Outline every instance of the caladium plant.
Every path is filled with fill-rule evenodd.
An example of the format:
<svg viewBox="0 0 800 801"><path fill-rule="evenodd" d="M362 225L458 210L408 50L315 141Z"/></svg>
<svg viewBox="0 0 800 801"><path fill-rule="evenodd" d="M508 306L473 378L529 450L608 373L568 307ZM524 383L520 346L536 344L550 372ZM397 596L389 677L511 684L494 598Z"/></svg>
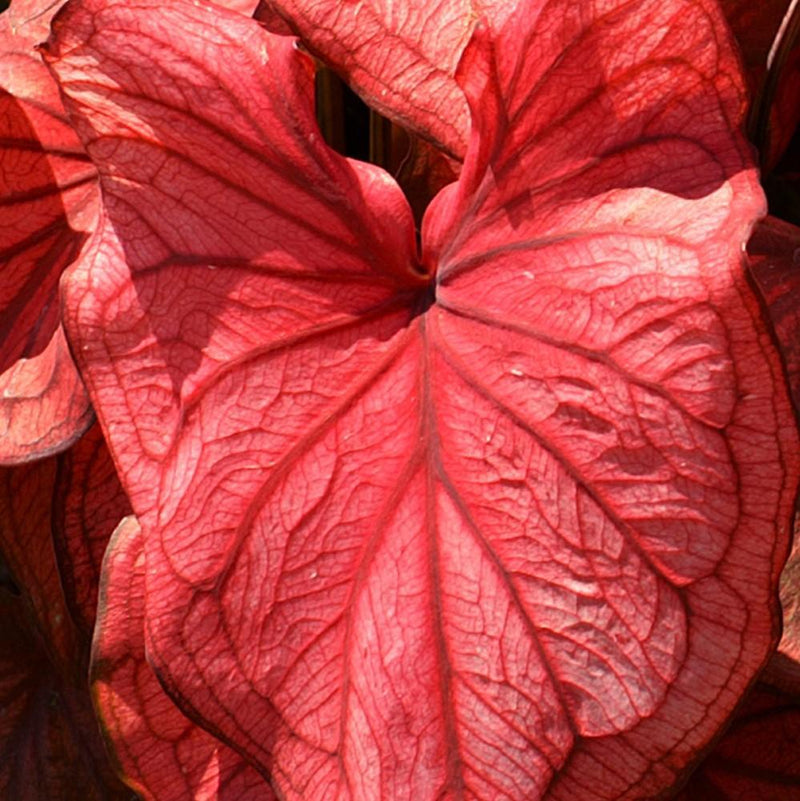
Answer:
<svg viewBox="0 0 800 801"><path fill-rule="evenodd" d="M798 473L798 439L782 363L744 270L743 245L765 208L751 149L741 132L747 92L721 11L707 0L491 3L263 2L256 13L185 0L71 0L49 22L40 54L56 81L87 182L100 185L89 241L46 269L49 280L70 261L61 283L62 320L102 431L62 458L62 498L96 480L106 522L133 509L106 549L99 611L93 616L96 569L110 526L70 541L56 531L66 596L79 630L95 625L91 674L95 705L120 775L144 798L452 799L640 799L671 796L728 719L778 643L777 581L788 549ZM327 147L314 116L314 62L308 52L342 73L369 103L428 142L415 168L457 177L414 215L399 185L381 167L345 158ZM59 149L43 142L41 164L49 168ZM127 497L117 491L106 444ZM10 571L24 583L24 559Z"/></svg>

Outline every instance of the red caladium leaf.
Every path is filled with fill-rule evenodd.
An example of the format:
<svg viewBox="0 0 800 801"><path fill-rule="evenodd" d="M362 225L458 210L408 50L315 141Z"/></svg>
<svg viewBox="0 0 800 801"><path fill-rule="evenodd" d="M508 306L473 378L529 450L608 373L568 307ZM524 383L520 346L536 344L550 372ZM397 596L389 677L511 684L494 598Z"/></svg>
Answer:
<svg viewBox="0 0 800 801"><path fill-rule="evenodd" d="M395 170L390 170L401 187L412 209L415 221L420 221L430 201L443 187L457 179L461 165L419 137L411 136L403 153L403 157ZM398 127L393 125L393 130Z"/></svg>
<svg viewBox="0 0 800 801"><path fill-rule="evenodd" d="M722 724L776 642L776 591L798 471L798 440L779 362L742 269L741 249L764 204L739 126L744 93L716 6L703 2L523 3L507 26L479 27L456 74L474 115L472 138L461 178L438 195L423 220L423 258L415 258L411 213L394 181L375 167L345 160L324 147L314 122L312 62L291 42L198 3L73 0L56 20L48 56L103 185L105 217L91 248L65 279L67 328L144 535L146 645L160 679L186 711L262 767L285 798L426 798L613 799L651 797L673 783Z"/></svg>
<svg viewBox="0 0 800 801"><path fill-rule="evenodd" d="M676 797L677 801L800 801L800 752L797 747L800 737L800 697L776 690L763 684L758 684L739 709L731 726L692 776L684 790Z"/></svg>
<svg viewBox="0 0 800 801"><path fill-rule="evenodd" d="M183 801L187 799L216 799L220 801L268 801L275 796L266 781L236 753L187 719L165 694L145 659L144 634L144 556L140 529L134 516L123 519L115 532L105 559L98 625L94 641L91 673L96 707L108 738L119 759L121 776L142 798L157 801Z"/></svg>
<svg viewBox="0 0 800 801"><path fill-rule="evenodd" d="M87 394L74 366L60 326L57 290L61 270L75 257L84 236L79 232L92 226L95 204L95 172L66 120L55 84L32 46L38 42L39 25L13 27L10 10L0 18L0 211L0 340L3 344L0 360L0 464L11 465L54 453L74 442L93 421Z"/></svg>
<svg viewBox="0 0 800 801"><path fill-rule="evenodd" d="M73 618L89 637L94 627L100 571L104 552L111 534L121 519L130 513L130 505L122 489L99 425L94 425L74 446L59 456L53 501L53 535L65 597Z"/></svg>
<svg viewBox="0 0 800 801"><path fill-rule="evenodd" d="M464 157L469 135L469 114L466 99L455 78L455 69L479 15L485 15L499 27L513 12L516 2L491 0L445 0L433 4L425 0L408 0L399 6L386 0L369 0L357 3L316 2L312 0L262 0L255 16L277 33L297 32L311 50L340 72L369 105L394 121L432 141L456 158Z"/></svg>
<svg viewBox="0 0 800 801"><path fill-rule="evenodd" d="M52 18L63 5L66 0L14 0L9 5L6 14L11 29L16 33L24 30L24 35L31 44L38 44L44 41L49 35Z"/></svg>
<svg viewBox="0 0 800 801"><path fill-rule="evenodd" d="M249 17L253 15L259 3L259 0L215 0L216 4L229 10L237 12Z"/></svg>

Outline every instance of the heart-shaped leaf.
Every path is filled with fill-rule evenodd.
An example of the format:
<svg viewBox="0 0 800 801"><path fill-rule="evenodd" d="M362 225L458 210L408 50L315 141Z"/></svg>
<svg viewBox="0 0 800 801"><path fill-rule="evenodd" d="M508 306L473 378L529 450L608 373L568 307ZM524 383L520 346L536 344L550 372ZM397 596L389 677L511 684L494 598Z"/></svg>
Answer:
<svg viewBox="0 0 800 801"><path fill-rule="evenodd" d="M742 270L741 250L763 203L740 126L744 93L716 6L705 2L522 3L506 26L478 29L456 75L471 105L473 130L461 178L438 195L423 220L423 259L415 259L411 211L388 175L327 151L314 124L311 62L289 41L199 3L74 0L57 18L48 56L104 186L103 227L65 282L68 331L144 534L146 648L160 678L185 709L263 768L285 798L648 799L674 782L725 720L776 642L776 591L798 471L797 435L778 359Z"/></svg>

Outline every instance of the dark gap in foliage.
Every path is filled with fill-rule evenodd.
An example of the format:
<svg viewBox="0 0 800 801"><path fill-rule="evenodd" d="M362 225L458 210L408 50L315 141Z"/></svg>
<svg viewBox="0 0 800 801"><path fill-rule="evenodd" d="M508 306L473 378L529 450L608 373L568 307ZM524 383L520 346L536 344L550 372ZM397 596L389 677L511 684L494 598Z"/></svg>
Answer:
<svg viewBox="0 0 800 801"><path fill-rule="evenodd" d="M331 69L321 67L317 69L315 86L316 116L321 132L327 144L342 155L363 161L370 161L370 109Z"/></svg>
<svg viewBox="0 0 800 801"><path fill-rule="evenodd" d="M422 148L427 147L418 138L369 107L335 72L318 62L315 86L315 114L323 137L328 145L342 155L382 167L393 176L406 196L416 223L416 237L419 250L421 221L428 204L441 187L457 177L457 173L448 174L449 167L430 161ZM440 174L429 181L429 172L438 168Z"/></svg>
<svg viewBox="0 0 800 801"><path fill-rule="evenodd" d="M424 314L429 309L433 306L436 301L436 285L432 280L427 286L420 290L416 296L412 311L414 317Z"/></svg>
<svg viewBox="0 0 800 801"><path fill-rule="evenodd" d="M770 174L763 177L763 186L768 198L770 214L794 224L800 226L800 128L794 132L789 145L775 168Z"/></svg>

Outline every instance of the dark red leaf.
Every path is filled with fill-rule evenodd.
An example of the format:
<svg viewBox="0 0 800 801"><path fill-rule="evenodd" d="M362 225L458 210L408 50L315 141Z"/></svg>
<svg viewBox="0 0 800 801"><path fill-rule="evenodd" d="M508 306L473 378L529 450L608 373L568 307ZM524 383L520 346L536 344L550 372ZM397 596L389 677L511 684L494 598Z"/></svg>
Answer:
<svg viewBox="0 0 800 801"><path fill-rule="evenodd" d="M749 129L753 140L761 152L762 165L767 172L774 167L788 144L800 119L800 12L800 4L786 0L763 0L755 4L749 0L721 0L721 5L741 48L752 99Z"/></svg>
<svg viewBox="0 0 800 801"><path fill-rule="evenodd" d="M53 534L65 597L73 618L89 637L94 627L100 570L105 549L111 534L122 518L130 513L130 505L119 482L111 457L99 426L95 424L74 446L59 456L53 503Z"/></svg>
<svg viewBox="0 0 800 801"><path fill-rule="evenodd" d="M56 469L55 459L47 459L29 465L0 469L0 549L18 587L24 590L23 602L28 608L31 620L36 621L40 636L50 658L67 676L85 677L85 663L74 662L80 650L80 639L65 602L54 552L51 524L51 509Z"/></svg>
<svg viewBox="0 0 800 801"><path fill-rule="evenodd" d="M776 50L774 66L774 86L771 106L764 113L764 129L762 149L763 153L762 162L764 171L769 171L773 169L787 150L800 124L800 4L793 4L793 15L781 48Z"/></svg>
<svg viewBox="0 0 800 801"><path fill-rule="evenodd" d="M770 660L762 676L763 680L787 693L791 693L800 698L800 517L795 519L794 538L794 545L781 576L780 587L780 595L783 617L783 633L777 651Z"/></svg>
<svg viewBox="0 0 800 801"><path fill-rule="evenodd" d="M776 589L798 475L798 440L779 361L740 263L743 245L764 204L739 126L745 97L715 4L702 2L525 3L506 27L479 28L457 72L475 120L461 180L438 194L424 219L422 266L415 261L411 214L395 182L376 168L344 160L325 148L314 123L311 64L289 41L197 3L74 1L58 17L48 54L89 152L102 172L104 226L65 282L68 330L144 536L147 652L169 694L268 773L285 799L498 798L556 801L650 798L675 782L726 719L777 641Z"/></svg>
<svg viewBox="0 0 800 801"><path fill-rule="evenodd" d="M430 201L443 187L457 179L461 165L427 142L415 136L406 136L407 146L402 150L403 156L395 170L390 170L401 187L412 209L415 221L420 221ZM392 125L393 130L397 130L397 126Z"/></svg>
<svg viewBox="0 0 800 801"><path fill-rule="evenodd" d="M800 414L800 307L797 302L800 297L800 228L784 221L770 216L757 225L747 245L751 273L766 305L770 322L776 335L785 364L795 407Z"/></svg>
<svg viewBox="0 0 800 801"><path fill-rule="evenodd" d="M752 91L756 91L763 80L767 69L767 60L785 14L791 4L791 0L762 0L756 4L748 0L719 0L724 14L734 33L742 54L747 78Z"/></svg>
<svg viewBox="0 0 800 801"><path fill-rule="evenodd" d="M773 217L767 217L756 228L748 244L751 274L763 299L784 360L795 410L800 415L800 305L800 228ZM782 573L780 587L784 629L778 652L770 661L765 678L773 684L800 694L800 537L796 520L793 550Z"/></svg>
<svg viewBox="0 0 800 801"><path fill-rule="evenodd" d="M54 799L61 801L135 801L111 773L94 717L85 680L80 685L62 675L41 650L38 637L30 630L22 599L11 597L0 589L0 765L0 797L15 801L40 801Z"/></svg>
<svg viewBox="0 0 800 801"><path fill-rule="evenodd" d="M106 801L129 798L110 770L92 711L87 682L88 640L82 639L72 622L62 593L52 544L50 512L56 466L54 458L30 465L0 470L0 560L8 567L17 597L10 596L5 588L0 589L0 775L0 798L16 801L40 801L53 798L62 801Z"/></svg>
<svg viewBox="0 0 800 801"><path fill-rule="evenodd" d="M39 27L12 26L11 9L0 20L0 246L0 464L11 465L59 452L76 440L93 421L85 389L75 369L60 326L57 292L60 273L74 259L84 238L82 232L92 227L95 210L95 172L65 118L55 83L33 49Z"/></svg>
<svg viewBox="0 0 800 801"><path fill-rule="evenodd" d="M779 653L793 664L793 674L795 679L794 690L800 696L800 531L796 525L795 532L795 543L781 578L781 596L784 628L783 633L779 646Z"/></svg>
<svg viewBox="0 0 800 801"><path fill-rule="evenodd" d="M729 729L692 776L684 790L676 797L676 801L800 801L800 697L779 691L759 683L738 711Z"/></svg>
<svg viewBox="0 0 800 801"><path fill-rule="evenodd" d="M140 529L134 517L124 519L115 532L105 560L98 626L93 645L92 678L95 703L107 737L119 760L121 773L127 783L145 799L156 801L183 801L187 799L214 799L218 801L268 801L275 797L267 782L236 753L185 717L164 692L145 658L144 633L144 559Z"/></svg>

